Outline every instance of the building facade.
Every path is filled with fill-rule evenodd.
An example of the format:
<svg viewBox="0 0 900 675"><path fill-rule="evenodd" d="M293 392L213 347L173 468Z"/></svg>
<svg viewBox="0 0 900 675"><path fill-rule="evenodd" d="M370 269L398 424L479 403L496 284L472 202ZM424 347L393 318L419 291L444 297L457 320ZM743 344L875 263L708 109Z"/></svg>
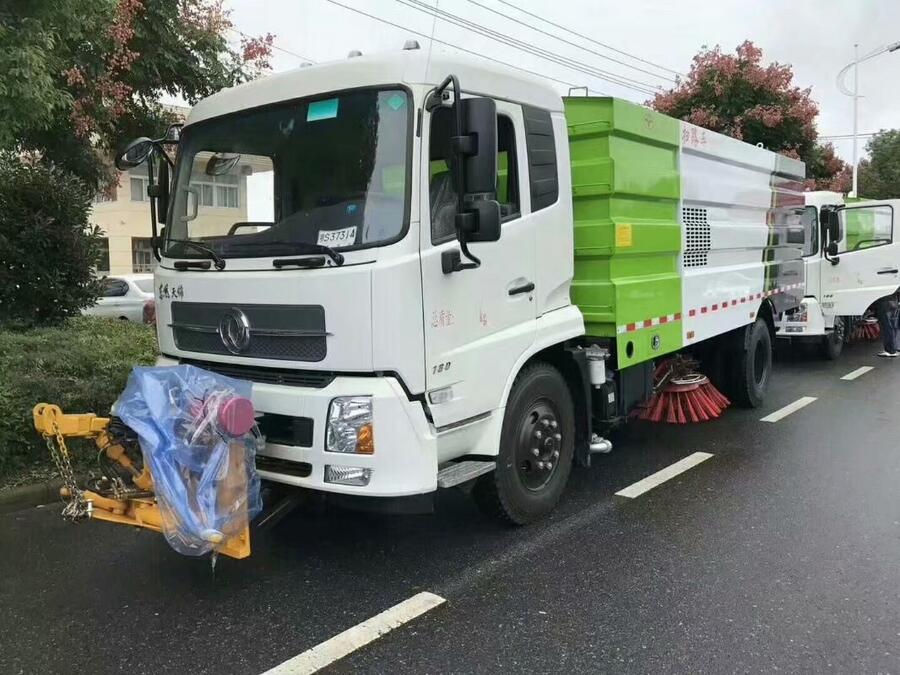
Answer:
<svg viewBox="0 0 900 675"><path fill-rule="evenodd" d="M149 184L146 166L140 166L126 173L120 173L118 185L108 193L95 198L89 220L100 228L104 242L104 255L97 270L99 275L153 272L156 262L152 254L151 237L150 203L147 190ZM201 211L206 221L230 223L246 220L247 186L247 171L241 163L231 173L219 176L209 176L190 184L199 197Z"/></svg>

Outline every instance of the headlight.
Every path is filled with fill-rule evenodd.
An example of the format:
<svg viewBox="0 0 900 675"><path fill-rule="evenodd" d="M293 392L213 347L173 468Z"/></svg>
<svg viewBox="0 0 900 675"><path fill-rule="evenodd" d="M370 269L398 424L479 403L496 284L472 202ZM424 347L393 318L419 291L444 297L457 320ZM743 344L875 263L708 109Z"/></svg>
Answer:
<svg viewBox="0 0 900 675"><path fill-rule="evenodd" d="M808 309L806 303L801 303L797 309L788 315L788 321L795 322L806 322L808 319Z"/></svg>
<svg viewBox="0 0 900 675"><path fill-rule="evenodd" d="M364 454L370 455L374 453L374 446L372 404L372 398L368 396L337 397L331 401L328 414L328 424L326 434L326 450L330 452Z"/></svg>

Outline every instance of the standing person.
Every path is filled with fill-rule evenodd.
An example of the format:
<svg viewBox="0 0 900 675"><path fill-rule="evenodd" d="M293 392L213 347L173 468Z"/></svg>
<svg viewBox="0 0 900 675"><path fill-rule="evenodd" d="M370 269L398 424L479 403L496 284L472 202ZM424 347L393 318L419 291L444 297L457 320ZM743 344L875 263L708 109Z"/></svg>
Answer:
<svg viewBox="0 0 900 675"><path fill-rule="evenodd" d="M897 349L897 341L896 337L897 331L898 302L896 293L889 296L884 297L878 300L875 309L879 324L884 350L877 355L881 357L896 357L900 354Z"/></svg>

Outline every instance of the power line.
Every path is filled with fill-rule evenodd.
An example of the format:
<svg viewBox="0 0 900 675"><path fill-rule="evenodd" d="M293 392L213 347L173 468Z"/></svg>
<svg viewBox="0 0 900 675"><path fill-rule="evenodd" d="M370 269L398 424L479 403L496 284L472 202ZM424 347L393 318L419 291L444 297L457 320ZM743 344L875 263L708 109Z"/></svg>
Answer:
<svg viewBox="0 0 900 675"><path fill-rule="evenodd" d="M580 38L619 54L623 55L642 63L650 65L678 76L685 77L684 73L672 69L642 58L577 32L574 30L556 23L536 14L523 9L505 0L497 0L502 4L517 10L522 13L537 19Z"/></svg>
<svg viewBox="0 0 900 675"><path fill-rule="evenodd" d="M638 71L639 72L671 82L674 82L674 78L669 75L661 75L607 55L549 32L509 15L483 4L475 0L468 0L468 2L508 20L523 26L532 30L599 57Z"/></svg>
<svg viewBox="0 0 900 675"><path fill-rule="evenodd" d="M300 54L272 44L271 47L276 50L295 57L303 61L315 64L318 62ZM248 40L257 39L233 27L228 29Z"/></svg>
<svg viewBox="0 0 900 675"><path fill-rule="evenodd" d="M389 25L404 31L433 41L474 56L538 77L554 81L572 88L578 88L579 85L535 71L508 63L504 61L484 55L449 42L432 37L427 34L398 24L347 5L341 3L336 0L326 0L326 2L384 24ZM588 88L588 93L603 95L609 95L605 92Z"/></svg>
<svg viewBox="0 0 900 675"><path fill-rule="evenodd" d="M493 40L539 57L570 69L649 95L655 94L662 88L653 84L635 80L626 76L613 73L596 68L589 64L554 53L542 48L536 47L517 39L448 12L441 10L436 10L420 0L395 0L399 3L432 16L439 14L442 20Z"/></svg>

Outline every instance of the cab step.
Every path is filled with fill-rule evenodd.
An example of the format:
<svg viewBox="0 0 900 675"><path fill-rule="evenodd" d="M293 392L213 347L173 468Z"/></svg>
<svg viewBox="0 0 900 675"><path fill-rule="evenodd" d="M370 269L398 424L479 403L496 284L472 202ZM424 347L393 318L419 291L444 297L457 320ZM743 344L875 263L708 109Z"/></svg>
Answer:
<svg viewBox="0 0 900 675"><path fill-rule="evenodd" d="M437 483L439 488L448 488L457 486L494 470L496 466L496 462L492 461L468 460L443 465L439 470L437 478Z"/></svg>

